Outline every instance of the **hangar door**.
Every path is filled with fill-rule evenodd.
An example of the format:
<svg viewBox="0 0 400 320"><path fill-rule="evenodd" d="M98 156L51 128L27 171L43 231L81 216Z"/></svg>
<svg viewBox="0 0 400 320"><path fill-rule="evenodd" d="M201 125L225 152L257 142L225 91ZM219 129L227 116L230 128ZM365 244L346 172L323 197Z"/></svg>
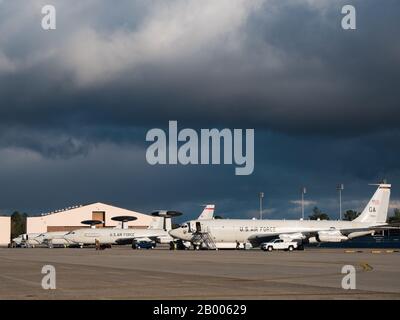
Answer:
<svg viewBox="0 0 400 320"><path fill-rule="evenodd" d="M103 224L96 225L96 228L103 227L105 226L104 221L105 223L105 212L103 211L93 211L92 214L92 220L96 220L103 221Z"/></svg>

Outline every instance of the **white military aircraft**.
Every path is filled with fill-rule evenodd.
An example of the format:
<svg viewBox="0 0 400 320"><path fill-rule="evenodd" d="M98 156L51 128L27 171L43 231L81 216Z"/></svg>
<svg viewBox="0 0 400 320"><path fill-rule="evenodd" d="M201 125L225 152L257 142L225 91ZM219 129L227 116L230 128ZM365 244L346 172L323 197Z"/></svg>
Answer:
<svg viewBox="0 0 400 320"><path fill-rule="evenodd" d="M63 238L68 232L63 231L61 232L34 233L23 234L13 239L12 242L16 245L22 245L24 244L29 247L33 247L41 245L46 245L50 247L54 245L62 245L67 246L69 243Z"/></svg>
<svg viewBox="0 0 400 320"><path fill-rule="evenodd" d="M175 238L185 241L189 241L197 248L201 246L212 249L245 247L249 245L257 248L262 243L275 238L280 238L286 241L298 241L302 243L335 242L340 242L359 237L373 234L376 230L388 228L388 224L386 223L391 189L391 184L377 184L378 187L375 193L361 214L361 215L352 221L310 220L269 220L227 219L205 220L194 220L183 224L178 228L170 231L170 235Z"/></svg>
<svg viewBox="0 0 400 320"><path fill-rule="evenodd" d="M76 245L81 242L73 241L72 232L64 231L58 231L54 232L38 233L23 234L12 240L17 245L25 244L30 247L33 247L41 245L47 245L47 247ZM170 219L166 220L162 218L157 218L155 217L151 226L147 230L139 229L130 229L132 230L140 230L139 232L135 232L137 240L152 240L147 237L141 238L138 233L155 234L154 230L159 230L157 240L161 243L168 243L174 239L169 235L167 231L171 230L171 223ZM125 223L135 219L129 219L132 217L115 217L114 220L121 222L118 226L112 229L104 229L109 231L112 230L119 232L123 229L125 233L129 229ZM215 205L209 204L203 210L198 219L212 219L214 213ZM81 223L89 225L93 228L97 224L101 224L101 221L88 220ZM91 231L87 228L85 229L78 229L79 232L86 232ZM149 232L150 229L154 231ZM68 233L68 237L64 237L67 235ZM93 243L89 241L91 245ZM86 245L86 242L82 243Z"/></svg>
<svg viewBox="0 0 400 320"><path fill-rule="evenodd" d="M55 246L62 246L66 247L76 243L67 240L64 236L70 232L68 231L53 231L55 232L38 233L24 234L12 240L18 245L25 244L30 247L33 247L41 245L45 245L51 248ZM86 221L82 221L83 225L84 223L93 227L97 224L101 224L101 221L88 220ZM118 220L122 222L120 224L121 228L125 228L124 223L125 220ZM125 219L127 217L121 217ZM129 220L129 216L127 219Z"/></svg>
<svg viewBox="0 0 400 320"><path fill-rule="evenodd" d="M180 212L172 211L157 211L152 213L154 217L151 225L146 229L134 228L130 229L123 226L115 228L87 228L75 230L67 233L64 237L67 241L81 246L96 244L96 240L100 245L110 245L117 244L115 245L131 244L135 241L152 241L161 242L161 243L167 239L171 239L168 233L171 228L171 218L182 214ZM124 220L121 219L129 217L115 217L112 219L119 221L129 221L136 220L135 216L128 219Z"/></svg>
<svg viewBox="0 0 400 320"><path fill-rule="evenodd" d="M42 243L41 239L38 239L38 237L42 234L38 233L32 233L28 234L23 234L14 240L20 241L18 242L25 244L30 247L34 247L37 245L43 244ZM21 240L22 238L22 242Z"/></svg>
<svg viewBox="0 0 400 320"><path fill-rule="evenodd" d="M88 245L94 245L97 239L100 244L130 244L134 241L155 241L159 243L169 243L175 239L169 235L169 231L172 229L171 218L177 216L181 215L181 213L176 211L166 211L162 210L153 212L153 223L146 229L141 229L135 228L129 229L124 226L124 222L127 222L129 217L114 217L113 219L117 221L121 221L122 225L116 228L90 228L80 229L70 232L64 236L64 239L70 243L77 244L81 246ZM207 205L199 217L200 220L205 219L212 219L215 207L214 205Z"/></svg>

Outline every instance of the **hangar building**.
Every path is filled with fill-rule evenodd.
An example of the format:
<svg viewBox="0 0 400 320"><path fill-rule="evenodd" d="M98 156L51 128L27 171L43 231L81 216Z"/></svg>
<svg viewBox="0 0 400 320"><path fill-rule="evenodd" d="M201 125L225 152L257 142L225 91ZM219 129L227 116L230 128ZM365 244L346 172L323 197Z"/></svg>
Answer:
<svg viewBox="0 0 400 320"><path fill-rule="evenodd" d="M65 209L43 214L40 216L27 218L27 233L40 233L60 231L70 231L85 227L86 226L80 223L85 220L98 220L105 222L95 227L114 227L119 225L119 222L111 220L112 217L121 216L132 216L137 218L137 220L128 222L127 226L131 228L147 228L154 220L159 218L129 210L98 202L92 204L70 207Z"/></svg>
<svg viewBox="0 0 400 320"><path fill-rule="evenodd" d="M10 243L11 233L11 219L10 217L0 216L0 246L6 246Z"/></svg>

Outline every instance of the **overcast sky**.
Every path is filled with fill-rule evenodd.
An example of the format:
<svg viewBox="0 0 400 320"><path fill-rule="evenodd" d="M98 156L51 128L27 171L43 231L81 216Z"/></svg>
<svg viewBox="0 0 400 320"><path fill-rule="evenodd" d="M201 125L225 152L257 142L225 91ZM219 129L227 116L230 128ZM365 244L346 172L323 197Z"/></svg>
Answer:
<svg viewBox="0 0 400 320"><path fill-rule="evenodd" d="M0 208L4 214L20 209L35 214L76 204L100 201L143 212L159 209L183 210L186 219L197 216L203 203L215 203L218 214L228 217L253 217L258 213L258 191L265 191L266 216L273 218L299 218L300 186L308 186L306 214L316 205L336 219L338 215L337 183L344 183L343 209L362 209L375 189L367 184L386 178L393 184L392 207L400 206L400 117L400 2L396 0L343 1L339 0L121 0L117 1L95 0L72 1L62 0L0 0ZM255 170L251 176L235 176L233 166L150 166L146 161L146 131L156 127L167 129L169 120L178 120L178 128L255 128ZM57 30L44 32L41 27L41 7L51 3L57 8ZM353 4L357 11L357 30L344 31L341 27L341 9L344 4Z"/></svg>

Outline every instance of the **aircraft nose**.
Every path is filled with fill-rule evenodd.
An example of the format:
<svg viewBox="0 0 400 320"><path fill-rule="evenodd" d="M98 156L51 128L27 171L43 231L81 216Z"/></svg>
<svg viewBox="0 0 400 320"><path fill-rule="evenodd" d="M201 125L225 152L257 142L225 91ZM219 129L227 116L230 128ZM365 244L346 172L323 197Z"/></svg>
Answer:
<svg viewBox="0 0 400 320"><path fill-rule="evenodd" d="M177 229L170 230L169 232L170 236L171 236L175 238L180 238L181 233L181 229L180 231L181 228L177 228Z"/></svg>

